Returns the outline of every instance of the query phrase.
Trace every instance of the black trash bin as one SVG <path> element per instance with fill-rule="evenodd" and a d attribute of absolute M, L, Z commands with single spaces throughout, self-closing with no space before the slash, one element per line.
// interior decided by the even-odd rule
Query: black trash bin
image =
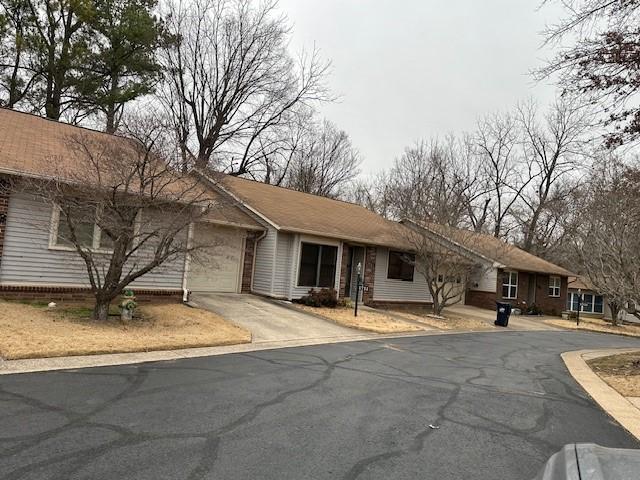
<path fill-rule="evenodd" d="M 506 303 L 496 302 L 497 308 L 497 316 L 496 321 L 493 323 L 498 326 L 507 327 L 512 307 L 510 304 Z"/>

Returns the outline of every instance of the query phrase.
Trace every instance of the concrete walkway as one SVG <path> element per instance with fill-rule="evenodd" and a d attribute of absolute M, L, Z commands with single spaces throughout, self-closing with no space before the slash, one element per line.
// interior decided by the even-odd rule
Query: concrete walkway
<path fill-rule="evenodd" d="M 192 300 L 198 307 L 207 309 L 238 325 L 251 331 L 253 338 L 253 343 L 268 342 L 278 342 L 296 340 L 313 340 L 363 336 L 363 332 L 343 327 L 309 314 L 279 305 L 275 302 L 254 295 L 244 294 L 194 294 Z M 368 337 L 375 338 L 375 333 Z"/>
<path fill-rule="evenodd" d="M 511 315 L 509 321 L 508 327 L 519 330 L 536 331 L 552 331 L 558 329 L 544 323 L 544 319 L 556 318 L 560 317 L 537 316 Z M 470 318 L 474 318 L 491 324 L 492 326 L 496 318 L 496 312 L 491 310 L 476 307 L 467 305 L 455 305 L 444 309 L 445 315 L 447 314 Z"/>
<path fill-rule="evenodd" d="M 626 429 L 630 433 L 640 440 L 640 404 L 636 403 L 636 398 L 624 397 L 603 380 L 587 365 L 586 361 L 601 357 L 638 351 L 637 347 L 629 349 L 612 349 L 584 350 L 562 353 L 562 358 L 572 376 L 599 405 L 605 411 Z"/>

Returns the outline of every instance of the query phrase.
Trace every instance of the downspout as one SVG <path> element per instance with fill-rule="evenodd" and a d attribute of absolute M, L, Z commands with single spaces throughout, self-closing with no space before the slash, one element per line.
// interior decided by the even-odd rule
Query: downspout
<path fill-rule="evenodd" d="M 193 221 L 189 226 L 187 236 L 187 251 L 185 254 L 185 258 L 183 271 L 182 286 L 183 295 L 182 299 L 183 303 L 187 303 L 189 300 L 190 292 L 187 288 L 187 279 L 190 262 L 190 256 L 189 251 L 192 247 L 192 243 L 194 227 Z"/>
<path fill-rule="evenodd" d="M 256 266 L 257 251 L 259 242 L 263 240 L 268 234 L 268 229 L 265 229 L 259 236 L 254 239 L 254 251 L 252 268 L 251 273 L 251 292 L 255 291 L 254 290 L 255 264 Z"/>

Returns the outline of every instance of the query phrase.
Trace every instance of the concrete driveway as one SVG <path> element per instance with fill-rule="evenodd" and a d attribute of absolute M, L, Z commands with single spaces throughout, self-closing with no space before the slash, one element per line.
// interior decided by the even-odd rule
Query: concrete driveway
<path fill-rule="evenodd" d="M 334 339 L 342 339 L 352 336 L 362 337 L 364 332 L 340 326 L 312 315 L 279 305 L 275 302 L 257 296 L 246 294 L 195 294 L 192 301 L 199 306 L 210 310 L 226 319 L 251 331 L 253 336 L 253 342 L 275 342 L 297 340 Z"/>
<path fill-rule="evenodd" d="M 594 442 L 611 447 L 636 448 L 640 445 L 590 399 L 569 375 L 558 353 L 586 348 L 637 347 L 638 339 L 579 332 L 501 332 L 412 337 L 323 345 L 122 366 L 3 376 L 0 380 L 0 477 L 4 480 L 35 479 L 207 480 L 211 479 L 418 480 L 530 480 L 549 457 L 568 442 Z"/>

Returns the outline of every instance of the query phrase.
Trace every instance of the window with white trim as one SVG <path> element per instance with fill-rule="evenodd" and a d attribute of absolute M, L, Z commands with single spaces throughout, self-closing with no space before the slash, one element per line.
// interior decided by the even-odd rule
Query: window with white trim
<path fill-rule="evenodd" d="M 603 296 L 590 294 L 582 294 L 582 301 L 580 305 L 580 311 L 586 313 L 593 313 L 602 314 L 604 310 Z M 576 292 L 571 292 L 568 296 L 567 308 L 571 311 L 578 311 L 579 299 L 579 294 Z"/>
<path fill-rule="evenodd" d="M 85 208 L 77 207 L 70 209 L 71 222 L 68 222 L 66 217 L 61 211 L 59 207 L 54 206 L 52 216 L 52 232 L 50 242 L 50 248 L 71 249 L 75 249 L 72 232 L 69 223 L 73 225 L 76 240 L 82 247 L 95 250 L 108 251 L 113 250 L 113 239 L 100 229 L 95 220 L 97 215 L 105 215 L 104 211 L 98 212 L 97 207 L 87 207 Z"/>
<path fill-rule="evenodd" d="M 518 272 L 512 272 L 506 271 L 503 272 L 502 291 L 502 298 L 507 299 L 517 299 L 518 277 Z"/>
<path fill-rule="evenodd" d="M 335 287 L 335 281 L 337 257 L 337 248 L 336 246 L 307 243 L 302 242 L 301 245 L 300 261 L 298 279 L 298 286 L 312 287 L 331 288 Z"/>
<path fill-rule="evenodd" d="M 550 297 L 560 297 L 561 285 L 561 278 L 558 276 L 550 276 L 549 279 L 549 287 L 548 291 Z"/>

